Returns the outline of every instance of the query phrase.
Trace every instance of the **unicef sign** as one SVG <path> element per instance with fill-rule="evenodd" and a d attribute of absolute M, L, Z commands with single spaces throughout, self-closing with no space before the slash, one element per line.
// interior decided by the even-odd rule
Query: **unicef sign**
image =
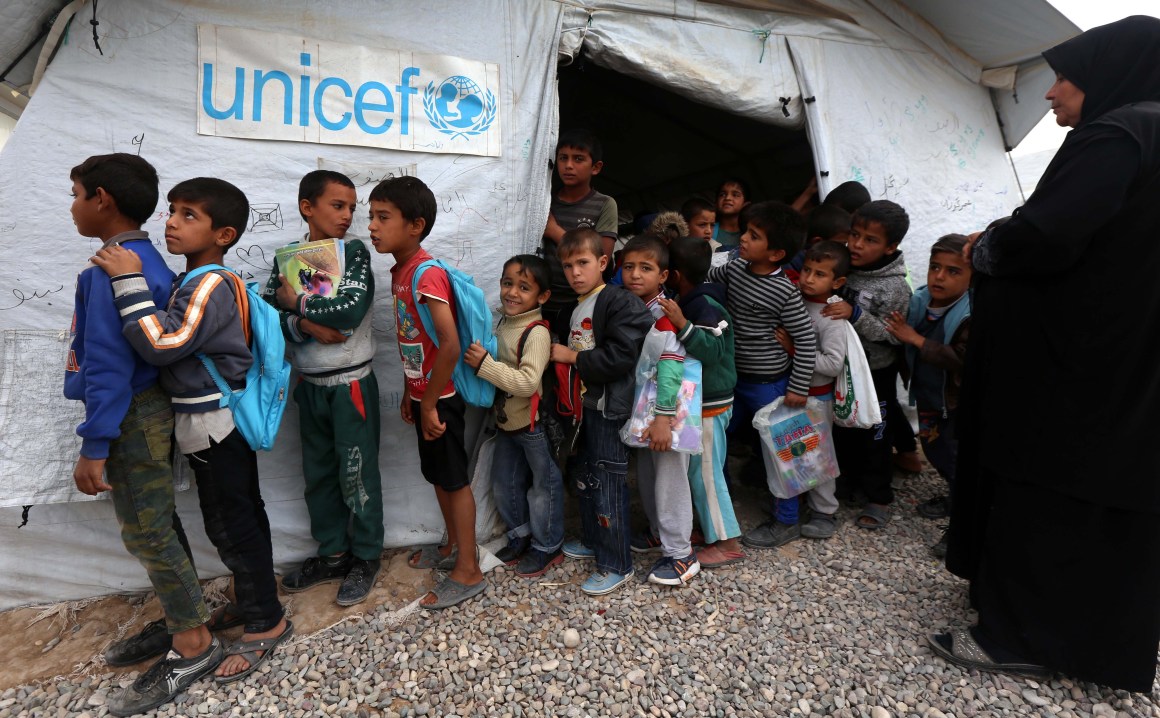
<path fill-rule="evenodd" d="M 367 146 L 398 150 L 500 156 L 499 65 L 446 56 L 369 48 L 234 28 L 201 24 L 199 30 L 198 133 L 217 136 Z"/>

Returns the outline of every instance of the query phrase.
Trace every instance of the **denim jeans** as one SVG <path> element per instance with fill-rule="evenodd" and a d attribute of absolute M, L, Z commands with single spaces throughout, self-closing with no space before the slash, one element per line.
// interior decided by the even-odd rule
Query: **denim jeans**
<path fill-rule="evenodd" d="M 245 620 L 245 633 L 267 632 L 278 624 L 284 613 L 279 601 L 273 567 L 270 525 L 259 490 L 256 455 L 236 428 L 219 443 L 213 442 L 207 450 L 185 455 L 194 471 L 206 532 L 226 567 L 233 573 L 236 602 Z"/>
<path fill-rule="evenodd" d="M 623 421 L 609 420 L 602 416 L 598 410 L 586 408 L 582 420 L 579 461 L 580 469 L 577 477 L 583 544 L 594 550 L 597 570 L 625 575 L 632 570 L 629 525 L 629 493 L 627 485 L 628 447 L 620 440 L 619 429 Z"/>
<path fill-rule="evenodd" d="M 499 513 L 509 528 L 508 539 L 531 536 L 531 547 L 550 554 L 559 549 L 563 542 L 564 528 L 564 490 L 562 474 L 552 457 L 549 442 L 541 425 L 532 430 L 500 431 L 496 434 L 491 476 L 493 492 Z"/>

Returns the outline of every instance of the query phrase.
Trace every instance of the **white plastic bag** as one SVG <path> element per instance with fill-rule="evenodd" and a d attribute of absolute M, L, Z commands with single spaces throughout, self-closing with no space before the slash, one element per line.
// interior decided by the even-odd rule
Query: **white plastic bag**
<path fill-rule="evenodd" d="M 657 391 L 657 366 L 663 346 L 663 338 L 658 339 L 657 333 L 650 332 L 642 348 L 642 353 L 636 367 L 634 401 L 630 417 L 620 430 L 621 441 L 632 448 L 648 448 L 648 442 L 642 437 L 655 418 L 655 410 Z M 684 372 L 678 400 L 677 414 L 672 423 L 672 451 L 691 454 L 701 454 L 701 433 L 702 365 L 696 358 L 686 356 L 683 365 Z"/>
<path fill-rule="evenodd" d="M 878 398 L 874 386 L 871 371 L 862 348 L 861 340 L 850 323 L 845 321 L 847 334 L 847 352 L 842 372 L 835 380 L 833 410 L 835 424 L 841 427 L 867 429 L 883 422 Z"/>
<path fill-rule="evenodd" d="M 835 479 L 840 474 L 832 436 L 833 419 L 830 402 L 810 397 L 804 408 L 790 408 L 781 406 L 784 399 L 780 398 L 758 411 L 751 422 L 760 435 L 767 468 L 767 480 L 771 492 L 777 498 L 791 498 L 814 488 L 823 482 Z"/>

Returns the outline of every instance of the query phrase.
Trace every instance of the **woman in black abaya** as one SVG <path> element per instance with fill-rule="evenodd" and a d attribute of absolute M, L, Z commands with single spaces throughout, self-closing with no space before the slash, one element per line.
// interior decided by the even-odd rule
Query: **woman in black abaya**
<path fill-rule="evenodd" d="M 1047 94 L 1059 124 L 1073 127 L 1030 198 L 1010 221 L 979 236 L 970 253 L 977 280 L 959 418 L 960 445 L 947 559 L 948 569 L 970 581 L 970 600 L 980 615 L 977 626 L 929 636 L 935 651 L 951 662 L 973 668 L 1041 678 L 1057 672 L 1117 688 L 1146 692 L 1152 689 L 1160 640 L 1160 19 L 1135 16 L 1089 31 L 1044 53 L 1058 80 Z"/>

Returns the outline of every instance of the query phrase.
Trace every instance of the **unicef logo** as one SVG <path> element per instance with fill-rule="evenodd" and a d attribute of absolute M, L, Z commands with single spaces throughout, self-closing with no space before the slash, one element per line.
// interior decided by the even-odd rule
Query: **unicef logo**
<path fill-rule="evenodd" d="M 428 84 L 424 93 L 424 108 L 431 125 L 441 132 L 455 138 L 479 135 L 488 130 L 496 116 L 496 101 L 490 89 L 485 93 L 472 78 L 457 75 L 447 78 L 437 86 L 434 82 Z"/>

